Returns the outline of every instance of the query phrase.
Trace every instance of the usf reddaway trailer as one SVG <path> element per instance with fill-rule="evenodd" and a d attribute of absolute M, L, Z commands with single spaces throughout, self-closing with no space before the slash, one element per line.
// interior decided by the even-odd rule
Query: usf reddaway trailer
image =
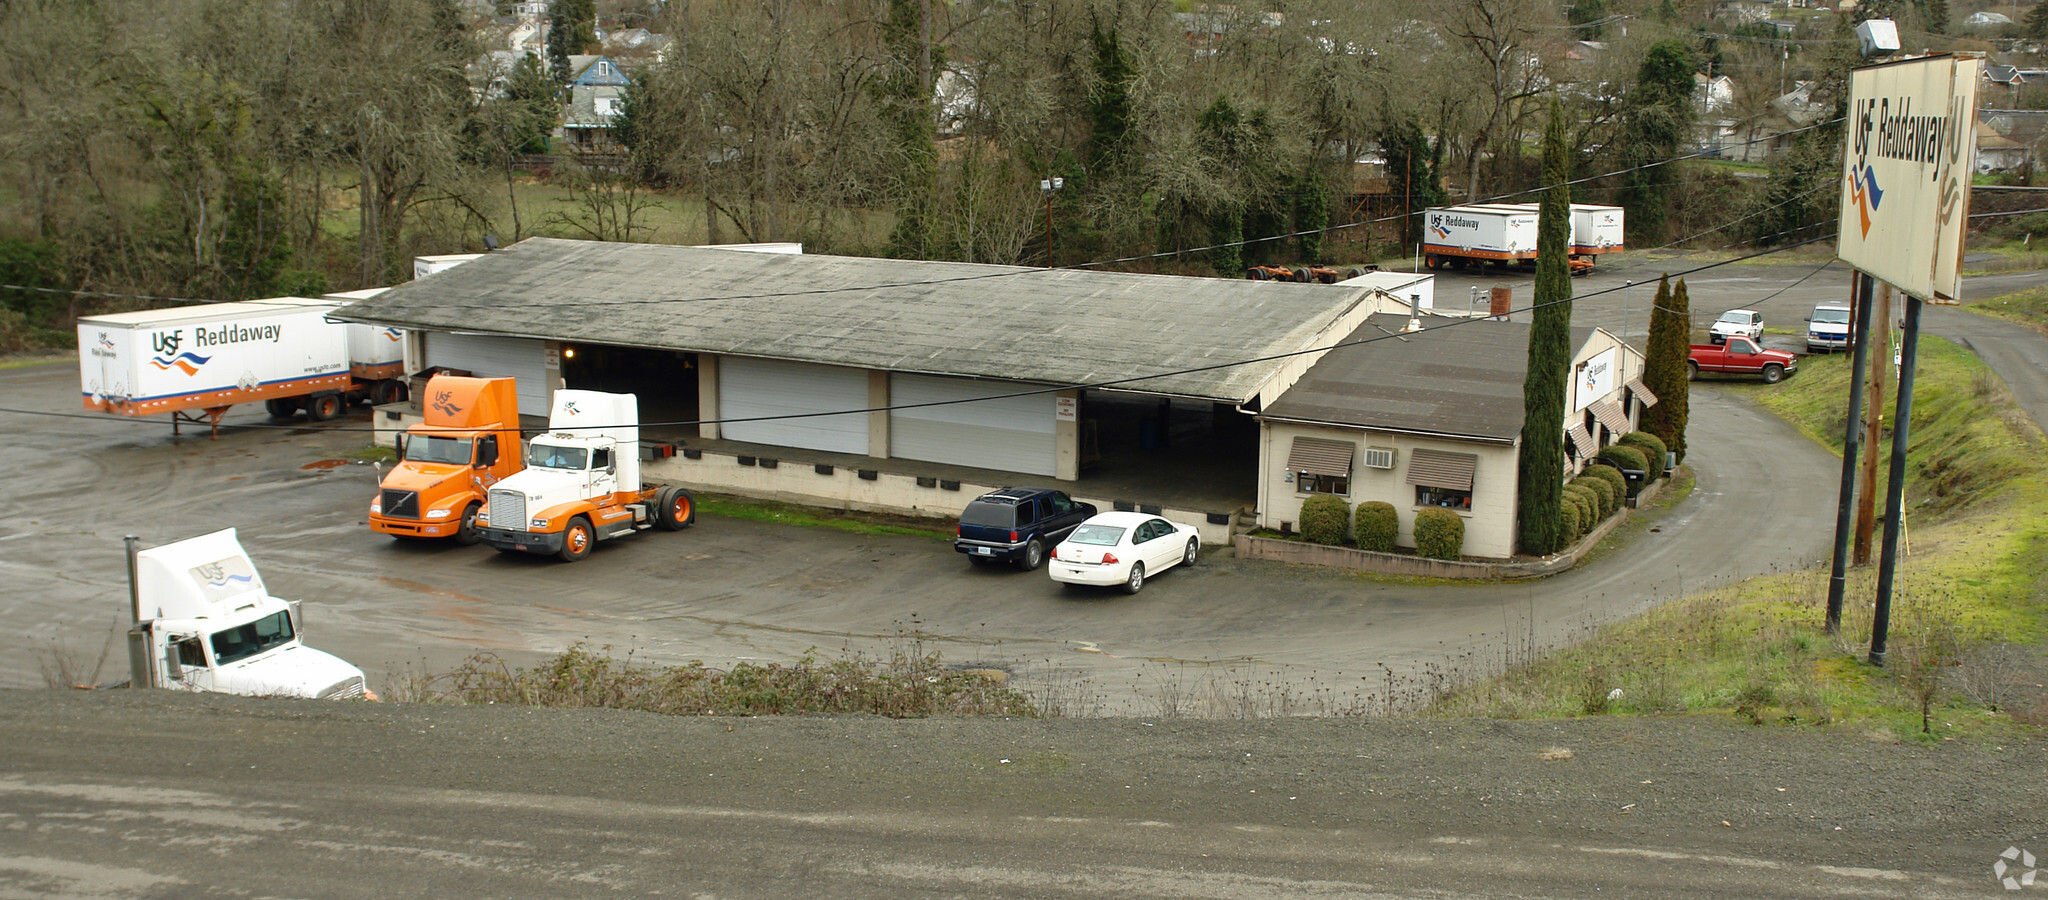
<path fill-rule="evenodd" d="M 79 358 L 83 407 L 125 416 L 171 415 L 175 432 L 180 421 L 216 425 L 232 405 L 261 401 L 274 417 L 289 417 L 302 409 L 316 422 L 337 418 L 352 403 L 363 400 L 381 404 L 404 398 L 401 331 L 328 321 L 325 317 L 344 303 L 341 299 L 284 298 L 238 303 L 213 304 L 86 317 L 78 320 Z"/>

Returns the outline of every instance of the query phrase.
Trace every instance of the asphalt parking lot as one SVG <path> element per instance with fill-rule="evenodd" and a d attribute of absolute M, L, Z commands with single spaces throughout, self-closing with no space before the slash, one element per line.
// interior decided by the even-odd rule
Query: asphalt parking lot
<path fill-rule="evenodd" d="M 100 415 L 66 418 L 0 413 L 21 463 L 7 468 L 0 559 L 11 585 L 0 611 L 22 643 L 0 663 L 0 686 L 41 686 L 59 658 L 84 669 L 104 659 L 100 681 L 123 678 L 126 590 L 121 535 L 136 534 L 152 545 L 233 525 L 275 594 L 306 601 L 308 643 L 360 664 L 383 691 L 411 674 L 445 671 L 479 650 L 525 664 L 581 641 L 650 663 L 790 661 L 813 649 L 821 655 L 938 651 L 947 662 L 999 668 L 1069 714 L 1144 713 L 1165 702 L 1258 704 L 1275 713 L 1332 711 L 1385 701 L 1388 670 L 1407 692 L 1426 671 L 1465 677 L 1489 672 L 1512 652 L 1551 645 L 1717 580 L 1810 564 L 1827 550 L 1835 459 L 1785 425 L 1735 399 L 1704 389 L 1693 400 L 1692 454 L 1700 489 L 1627 550 L 1586 569 L 1536 583 L 1447 587 L 1381 583 L 1323 571 L 1205 555 L 1201 566 L 1164 571 L 1138 595 L 1060 588 L 1045 573 L 973 568 L 940 539 L 872 535 L 706 516 L 683 533 L 648 532 L 603 544 L 576 565 L 445 544 L 395 542 L 362 524 L 377 472 L 347 459 L 368 443 L 366 411 L 322 427 L 269 427 L 261 411 L 234 409 L 219 440 Z M 0 372 L 0 406 L 67 413 L 77 409 L 75 367 L 61 363 Z M 1752 512 L 1763 497 L 1777 498 L 1761 524 Z"/>

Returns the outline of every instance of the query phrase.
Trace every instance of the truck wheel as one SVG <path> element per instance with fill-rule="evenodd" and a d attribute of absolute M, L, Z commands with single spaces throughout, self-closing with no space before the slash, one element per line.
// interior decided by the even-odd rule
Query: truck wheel
<path fill-rule="evenodd" d="M 1026 571 L 1035 571 L 1044 563 L 1045 551 L 1042 541 L 1037 537 L 1033 537 L 1028 541 L 1020 562 L 1020 567 Z"/>
<path fill-rule="evenodd" d="M 475 525 L 475 519 L 481 504 L 472 502 L 464 509 L 455 536 L 455 543 L 462 546 L 474 545 L 481 539 Z"/>
<path fill-rule="evenodd" d="M 1775 384 L 1782 381 L 1784 372 L 1782 366 L 1775 364 L 1768 364 L 1762 368 L 1762 374 L 1764 382 L 1768 384 Z"/>
<path fill-rule="evenodd" d="M 1688 381 L 1692 381 L 1697 380 L 1699 373 L 1699 367 L 1697 361 L 1688 360 L 1686 364 L 1686 372 Z"/>
<path fill-rule="evenodd" d="M 405 391 L 403 383 L 395 380 L 382 380 L 374 383 L 369 392 L 369 401 L 372 406 L 383 406 L 403 400 Z"/>
<path fill-rule="evenodd" d="M 321 422 L 333 420 L 341 415 L 344 408 L 341 396 L 329 393 L 310 397 L 307 401 L 308 417 L 314 421 Z"/>
<path fill-rule="evenodd" d="M 694 523 L 694 500 L 689 491 L 679 487 L 667 487 L 658 493 L 654 513 L 654 522 L 658 528 L 671 531 L 683 529 Z"/>
<path fill-rule="evenodd" d="M 1345 279 L 1353 279 L 1361 277 L 1367 272 L 1364 268 L 1354 266 L 1346 270 Z"/>
<path fill-rule="evenodd" d="M 1439 257 L 1434 254 L 1426 254 L 1424 257 L 1424 264 L 1426 268 L 1433 270 L 1439 268 L 1440 262 Z"/>
<path fill-rule="evenodd" d="M 271 417 L 279 419 L 288 419 L 296 415 L 299 407 L 299 398 L 272 398 L 265 401 L 265 409 Z"/>
<path fill-rule="evenodd" d="M 578 561 L 589 555 L 596 538 L 592 526 L 587 518 L 580 515 L 571 520 L 564 532 L 564 540 L 562 548 L 557 554 L 560 559 L 566 562 Z"/>

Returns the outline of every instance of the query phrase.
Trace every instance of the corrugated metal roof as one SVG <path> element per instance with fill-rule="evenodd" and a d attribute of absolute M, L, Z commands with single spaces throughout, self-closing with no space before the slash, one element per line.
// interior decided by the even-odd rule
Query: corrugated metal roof
<path fill-rule="evenodd" d="M 1600 400 L 1590 405 L 1590 410 L 1599 422 L 1617 435 L 1631 431 L 1629 420 L 1619 403 L 1612 400 Z"/>
<path fill-rule="evenodd" d="M 1625 385 L 1645 407 L 1652 406 L 1659 402 L 1657 396 L 1649 390 L 1640 377 L 1636 377 L 1628 380 Z"/>
<path fill-rule="evenodd" d="M 1453 453 L 1417 447 L 1409 452 L 1407 484 L 1465 491 L 1471 490 L 1478 457 L 1473 454 Z"/>
<path fill-rule="evenodd" d="M 1496 442 L 1511 442 L 1519 436 L 1524 418 L 1523 386 L 1527 364 L 1528 323 L 1422 316 L 1422 331 L 1401 333 L 1409 318 L 1399 314 L 1374 314 L 1345 341 L 1377 340 L 1333 349 L 1262 413 L 1267 418 L 1441 435 Z M 1584 346 L 1593 329 L 1574 327 L 1571 331 L 1574 348 Z"/>
<path fill-rule="evenodd" d="M 1349 477 L 1356 448 L 1350 442 L 1299 436 L 1293 439 L 1287 463 L 1287 470 L 1322 475 Z"/>
<path fill-rule="evenodd" d="M 1369 288 L 905 260 L 747 253 L 704 248 L 532 238 L 422 280 L 403 284 L 335 313 L 337 319 L 430 331 L 458 331 L 806 361 L 864 368 L 1057 384 L 1088 384 L 1132 379 L 1126 389 L 1238 403 L 1252 399 L 1286 359 L 1150 378 L 1158 373 L 1220 365 L 1311 348 L 1334 321 L 1375 292 Z"/>

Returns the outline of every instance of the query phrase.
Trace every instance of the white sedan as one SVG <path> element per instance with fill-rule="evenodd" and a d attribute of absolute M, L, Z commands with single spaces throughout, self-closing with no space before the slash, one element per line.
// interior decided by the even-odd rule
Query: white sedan
<path fill-rule="evenodd" d="M 1105 512 L 1087 519 L 1055 547 L 1048 565 L 1054 582 L 1099 586 L 1120 585 L 1127 594 L 1139 593 L 1148 574 L 1160 572 L 1177 564 L 1195 564 L 1201 542 L 1194 526 L 1174 523 L 1157 516 L 1133 512 Z"/>

